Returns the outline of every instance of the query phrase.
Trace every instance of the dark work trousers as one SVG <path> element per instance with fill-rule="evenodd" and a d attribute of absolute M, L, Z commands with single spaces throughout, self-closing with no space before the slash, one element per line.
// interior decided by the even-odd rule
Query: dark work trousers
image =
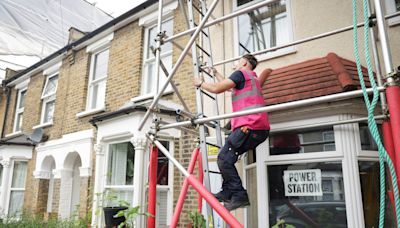
<path fill-rule="evenodd" d="M 255 130 L 247 129 L 247 131 L 242 128 L 236 128 L 227 139 L 225 144 L 218 154 L 218 158 L 217 163 L 223 178 L 222 193 L 226 199 L 232 199 L 233 201 L 237 201 L 246 200 L 248 196 L 246 190 L 243 188 L 241 180 L 236 169 L 235 164 L 238 160 L 238 156 L 248 151 L 256 148 L 260 144 L 268 138 L 269 134 L 269 130 Z"/>

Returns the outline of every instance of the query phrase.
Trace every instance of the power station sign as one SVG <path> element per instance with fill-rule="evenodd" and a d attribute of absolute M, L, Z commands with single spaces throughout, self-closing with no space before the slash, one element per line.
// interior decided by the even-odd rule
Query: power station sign
<path fill-rule="evenodd" d="M 285 188 L 285 196 L 322 196 L 323 194 L 322 190 L 321 175 L 321 169 L 309 169 L 307 170 L 285 170 L 283 176 Z"/>

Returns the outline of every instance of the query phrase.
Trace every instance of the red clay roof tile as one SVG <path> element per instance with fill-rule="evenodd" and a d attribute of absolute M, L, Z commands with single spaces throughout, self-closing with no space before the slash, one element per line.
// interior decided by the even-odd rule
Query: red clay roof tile
<path fill-rule="evenodd" d="M 281 103 L 333 94 L 353 90 L 360 89 L 360 85 L 355 62 L 341 58 L 334 53 L 329 53 L 326 57 L 313 59 L 274 70 L 266 69 L 261 74 L 267 74 L 267 79 L 263 87 L 263 95 L 268 105 Z M 367 87 L 369 84 L 367 69 L 362 66 L 362 70 Z"/>

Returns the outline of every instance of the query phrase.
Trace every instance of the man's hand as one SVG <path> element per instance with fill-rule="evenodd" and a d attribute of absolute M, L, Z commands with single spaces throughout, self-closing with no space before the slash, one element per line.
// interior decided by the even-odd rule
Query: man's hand
<path fill-rule="evenodd" d="M 194 86 L 198 87 L 202 87 L 201 86 L 204 81 L 204 78 L 202 77 L 195 77 L 194 80 Z"/>
<path fill-rule="evenodd" d="M 211 75 L 211 71 L 215 76 L 217 72 L 216 68 L 208 66 L 206 67 L 204 67 L 203 70 L 204 70 Z"/>

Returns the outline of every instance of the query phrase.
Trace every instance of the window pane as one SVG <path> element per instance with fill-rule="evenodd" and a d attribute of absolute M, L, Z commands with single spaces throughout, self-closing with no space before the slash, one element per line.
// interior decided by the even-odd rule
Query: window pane
<path fill-rule="evenodd" d="M 12 188 L 24 188 L 25 186 L 25 182 L 27 170 L 27 162 L 23 161 L 15 161 L 14 164 L 12 182 Z"/>
<path fill-rule="evenodd" d="M 254 0 L 237 0 L 237 6 L 240 6 L 252 1 Z"/>
<path fill-rule="evenodd" d="M 289 38 L 288 33 L 289 30 L 287 20 L 286 5 L 286 1 L 280 1 L 258 9 L 251 12 L 245 15 L 238 16 L 239 45 L 239 53 L 242 55 L 246 53 L 261 50 L 279 45 L 280 44 L 287 43 Z M 247 2 L 243 0 L 243 4 Z"/>
<path fill-rule="evenodd" d="M 367 124 L 361 123 L 359 125 L 360 136 L 361 146 L 362 150 L 368 150 L 377 151 L 378 149 L 378 148 L 370 132 Z M 378 125 L 378 130 L 380 134 L 381 136 L 382 134 L 382 130 L 381 125 Z"/>
<path fill-rule="evenodd" d="M 269 206 L 269 216 L 270 226 L 280 223 L 297 227 L 347 227 L 347 223 L 342 170 L 341 162 L 323 162 L 319 163 L 309 163 L 268 166 Z"/>
<path fill-rule="evenodd" d="M 109 50 L 107 49 L 95 55 L 94 68 L 93 76 L 92 80 L 94 80 L 105 77 L 107 76 L 108 66 Z"/>
<path fill-rule="evenodd" d="M 127 143 L 112 144 L 110 146 L 107 179 L 107 185 L 133 185 L 134 163 L 134 156 L 135 150 L 131 143 L 125 142 Z"/>
<path fill-rule="evenodd" d="M 16 118 L 16 127 L 15 131 L 20 131 L 22 129 L 23 113 L 19 113 Z"/>
<path fill-rule="evenodd" d="M 327 129 L 315 130 L 303 132 L 289 132 L 274 134 L 271 135 L 269 139 L 270 145 L 270 155 L 288 154 L 299 153 L 319 152 L 328 151 L 335 151 L 334 133 L 332 127 Z"/>
<path fill-rule="evenodd" d="M 125 201 L 130 204 L 133 202 L 133 188 L 131 189 L 125 189 L 111 188 L 107 188 L 105 192 L 104 198 L 105 202 L 104 201 L 104 206 L 118 206 L 122 205 L 120 203 L 121 201 Z"/>
<path fill-rule="evenodd" d="M 168 185 L 169 161 L 167 157 L 160 151 L 158 153 L 158 157 L 157 180 L 157 184 L 160 185 Z M 165 141 L 161 141 L 162 145 L 168 150 L 169 150 L 169 142 Z"/>
<path fill-rule="evenodd" d="M 58 82 L 58 75 L 54 76 L 48 79 L 48 80 L 45 90 L 44 88 L 43 97 L 50 95 L 55 94 Z"/>
<path fill-rule="evenodd" d="M 90 95 L 89 101 L 91 102 L 90 107 L 92 109 L 100 108 L 104 106 L 105 100 L 106 85 L 106 81 L 104 80 L 105 81 L 101 81 L 92 85 L 90 89 L 90 92 L 89 97 Z"/>
<path fill-rule="evenodd" d="M 23 90 L 20 94 L 20 98 L 18 106 L 18 108 L 23 108 L 24 106 L 25 99 L 26 93 L 26 89 L 24 92 Z"/>
<path fill-rule="evenodd" d="M 53 118 L 55 103 L 54 99 L 53 101 L 47 102 L 45 104 L 45 108 L 44 112 L 43 123 L 48 123 L 53 121 Z"/>
<path fill-rule="evenodd" d="M 396 11 L 400 11 L 400 0 L 395 0 L 396 7 Z"/>
<path fill-rule="evenodd" d="M 23 206 L 24 200 L 24 191 L 18 191 L 12 190 L 10 195 L 10 199 L 8 215 L 12 217 L 19 217 L 22 213 Z"/>
<path fill-rule="evenodd" d="M 359 168 L 361 187 L 364 214 L 365 226 L 366 228 L 378 227 L 379 219 L 378 217 L 380 204 L 379 203 L 380 195 L 379 178 L 380 180 L 379 171 L 379 162 L 359 161 Z M 396 221 L 393 219 L 395 218 L 389 196 L 388 196 L 386 190 L 386 199 L 385 206 L 386 204 L 385 213 L 385 227 L 396 227 Z M 387 174 L 385 179 L 386 188 L 387 190 L 390 180 Z"/>

